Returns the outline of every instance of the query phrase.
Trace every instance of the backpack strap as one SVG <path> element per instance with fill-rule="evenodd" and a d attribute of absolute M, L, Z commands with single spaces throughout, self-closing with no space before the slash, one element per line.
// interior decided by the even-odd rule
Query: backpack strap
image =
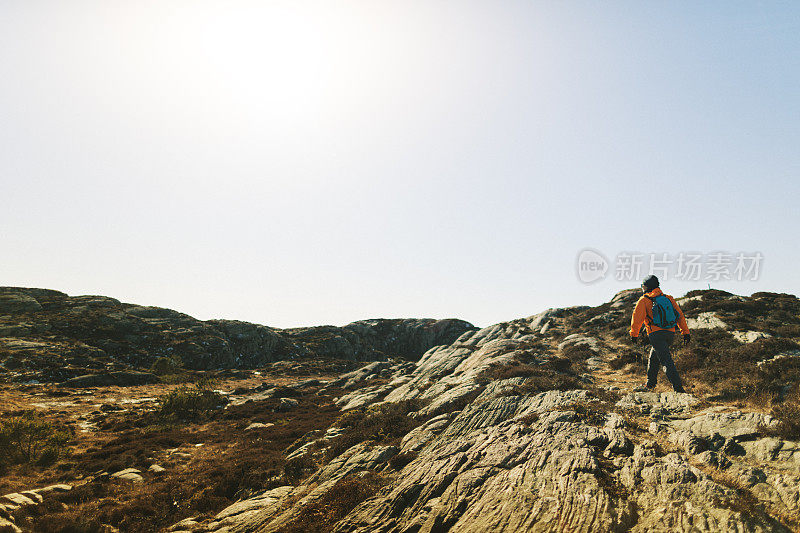
<path fill-rule="evenodd" d="M 654 320 L 652 315 L 653 311 L 653 307 L 655 304 L 655 298 L 651 297 L 644 293 L 644 297 L 651 301 L 651 315 L 645 317 L 645 322 L 649 324 L 649 325 L 653 325 L 654 324 Z"/>

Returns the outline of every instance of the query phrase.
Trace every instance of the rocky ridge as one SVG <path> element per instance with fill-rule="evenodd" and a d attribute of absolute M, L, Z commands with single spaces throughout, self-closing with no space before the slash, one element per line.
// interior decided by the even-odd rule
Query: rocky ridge
<path fill-rule="evenodd" d="M 327 326 L 281 329 L 233 320 L 200 321 L 188 315 L 168 309 L 127 304 L 105 296 L 70 296 L 54 290 L 10 287 L 0 287 L 0 376 L 15 381 L 61 382 L 87 373 L 104 374 L 146 370 L 158 361 L 188 369 L 201 370 L 228 368 L 246 369 L 259 367 L 274 361 L 329 357 L 357 361 L 385 360 L 390 357 L 414 360 L 431 347 L 450 343 L 463 333 L 475 329 L 470 323 L 454 319 L 378 319 L 357 321 L 342 327 Z M 104 377 L 107 384 L 120 383 L 119 379 Z M 133 376 L 137 383 L 147 377 Z"/>

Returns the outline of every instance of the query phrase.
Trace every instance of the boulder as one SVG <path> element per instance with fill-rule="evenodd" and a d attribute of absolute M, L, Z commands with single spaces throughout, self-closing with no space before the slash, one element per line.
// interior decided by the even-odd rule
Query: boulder
<path fill-rule="evenodd" d="M 705 312 L 700 314 L 695 318 L 687 318 L 687 324 L 690 330 L 693 329 L 698 329 L 727 328 L 727 324 L 717 317 L 714 312 Z"/>

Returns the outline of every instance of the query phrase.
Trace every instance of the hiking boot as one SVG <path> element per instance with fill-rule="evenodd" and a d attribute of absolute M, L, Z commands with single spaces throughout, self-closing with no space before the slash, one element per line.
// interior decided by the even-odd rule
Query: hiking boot
<path fill-rule="evenodd" d="M 643 384 L 633 389 L 633 392 L 650 392 L 656 387 L 654 386 L 650 386 L 646 384 Z"/>

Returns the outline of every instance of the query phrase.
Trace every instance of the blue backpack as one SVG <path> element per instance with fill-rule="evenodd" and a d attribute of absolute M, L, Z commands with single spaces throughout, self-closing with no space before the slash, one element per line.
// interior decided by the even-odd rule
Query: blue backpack
<path fill-rule="evenodd" d="M 676 326 L 679 314 L 668 297 L 662 294 L 654 298 L 652 297 L 646 296 L 653 304 L 652 308 L 653 324 L 658 327 L 664 329 L 670 329 Z"/>

